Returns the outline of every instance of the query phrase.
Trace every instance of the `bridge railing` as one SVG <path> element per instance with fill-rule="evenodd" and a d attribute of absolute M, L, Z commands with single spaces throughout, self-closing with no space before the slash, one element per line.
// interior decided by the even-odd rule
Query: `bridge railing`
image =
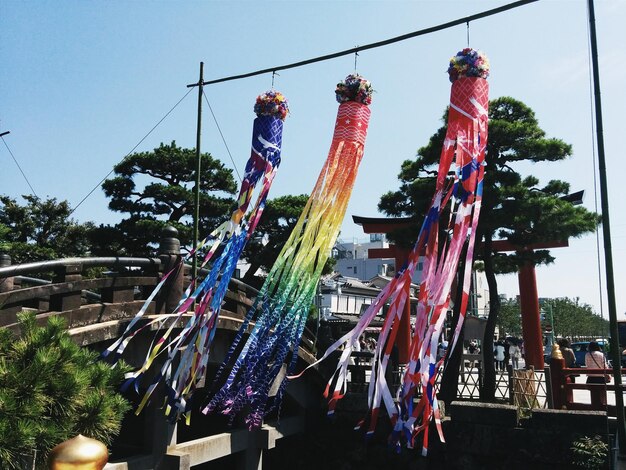
<path fill-rule="evenodd" d="M 23 310 L 32 310 L 39 316 L 46 313 L 74 311 L 89 305 L 121 304 L 130 303 L 145 298 L 141 293 L 153 289 L 159 280 L 162 263 L 159 258 L 127 258 L 119 257 L 97 258 L 71 258 L 22 264 L 13 266 L 8 265 L 6 255 L 4 261 L 5 266 L 0 269 L 0 326 L 9 327 L 16 323 L 16 314 Z M 102 275 L 95 277 L 86 277 L 89 268 L 108 268 Z"/>
<path fill-rule="evenodd" d="M 24 310 L 34 311 L 43 324 L 51 314 L 65 316 L 69 329 L 110 321 L 124 321 L 134 316 L 167 272 L 172 271 L 165 284 L 149 306 L 147 314 L 173 312 L 190 280 L 191 267 L 187 265 L 181 266 L 180 244 L 175 228 L 167 227 L 163 231 L 158 257 L 99 257 L 69 258 L 12 265 L 9 255 L 0 254 L 0 326 L 17 330 L 17 314 Z M 258 295 L 258 290 L 233 277 L 230 281 L 222 309 L 222 314 L 236 320 L 242 320 Z M 302 347 L 309 352 L 313 351 L 315 344 L 315 333 L 307 329 L 301 343 Z M 117 334 L 112 327 L 111 335 Z"/>
<path fill-rule="evenodd" d="M 580 368 L 566 368 L 564 358 L 551 358 L 549 370 L 551 392 L 554 409 L 587 410 L 606 411 L 611 416 L 616 416 L 616 406 L 607 402 L 608 395 L 624 392 L 624 385 L 618 387 L 615 383 L 612 369 Z M 576 377 L 587 376 L 606 377 L 609 381 L 605 383 L 576 383 Z M 588 391 L 583 396 L 575 391 Z M 622 374 L 626 373 L 626 369 L 622 368 Z"/>

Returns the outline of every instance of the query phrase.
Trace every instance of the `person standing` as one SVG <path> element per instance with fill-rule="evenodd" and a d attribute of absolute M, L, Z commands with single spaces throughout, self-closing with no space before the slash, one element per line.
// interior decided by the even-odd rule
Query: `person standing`
<path fill-rule="evenodd" d="M 513 339 L 509 347 L 509 355 L 511 359 L 512 368 L 514 369 L 518 369 L 519 367 L 519 361 L 521 357 L 521 350 L 517 342 L 517 340 Z"/>
<path fill-rule="evenodd" d="M 495 366 L 496 370 L 504 370 L 505 348 L 503 342 L 499 340 L 495 343 L 494 350 Z"/>
<path fill-rule="evenodd" d="M 569 341 L 565 338 L 560 338 L 557 342 L 563 357 L 565 364 L 565 368 L 573 368 L 577 367 L 575 355 L 573 351 L 570 347 Z M 574 383 L 576 375 L 570 374 L 566 380 L 570 383 Z"/>
<path fill-rule="evenodd" d="M 575 355 L 573 351 L 570 347 L 569 341 L 565 338 L 562 338 L 557 341 L 558 345 L 565 361 L 565 368 L 571 368 L 576 367 L 576 360 Z"/>
<path fill-rule="evenodd" d="M 591 341 L 588 346 L 588 351 L 585 355 L 585 367 L 593 369 L 608 369 L 609 367 L 604 354 L 601 349 L 599 343 L 595 341 Z M 605 374 L 588 374 L 587 383 L 608 383 L 605 379 Z"/>
<path fill-rule="evenodd" d="M 604 354 L 601 349 L 600 345 L 595 341 L 591 341 L 588 346 L 588 351 L 585 355 L 585 367 L 592 369 L 608 369 L 609 367 Z M 602 406 L 606 406 L 606 390 L 591 389 L 590 391 L 591 397 L 591 404 L 595 407 Z M 600 373 L 601 374 L 596 373 L 594 374 L 587 374 L 587 384 L 607 384 L 610 380 L 610 376 Z"/>
<path fill-rule="evenodd" d="M 447 351 L 448 343 L 447 341 L 443 340 L 438 344 L 437 355 L 437 361 L 442 360 L 445 355 Z"/>
<path fill-rule="evenodd" d="M 501 340 L 502 344 L 504 348 L 504 359 L 503 361 L 502 370 L 507 370 L 510 358 L 509 347 L 510 349 L 510 342 L 506 338 L 503 340 Z"/>

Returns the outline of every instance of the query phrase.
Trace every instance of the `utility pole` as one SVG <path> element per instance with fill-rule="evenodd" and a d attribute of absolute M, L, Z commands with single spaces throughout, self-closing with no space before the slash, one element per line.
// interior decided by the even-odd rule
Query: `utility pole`
<path fill-rule="evenodd" d="M 196 165 L 194 199 L 193 237 L 193 249 L 196 250 L 198 245 L 199 233 L 199 219 L 201 168 L 201 133 L 202 113 L 203 81 L 203 62 L 200 62 L 200 69 L 198 85 L 198 103 L 197 122 L 196 145 Z M 197 252 L 194 252 L 192 263 L 192 279 L 197 279 L 198 263 L 198 256 Z"/>
<path fill-rule="evenodd" d="M 610 330 L 610 350 L 615 381 L 615 392 L 617 420 L 616 425 L 618 446 L 620 455 L 626 454 L 626 428 L 621 370 L 621 350 L 619 344 L 619 334 L 618 330 L 613 267 L 608 196 L 605 152 L 604 145 L 600 86 L 598 56 L 594 6 L 593 0 L 588 0 L 591 54 L 593 74 L 596 129 L 601 200 L 602 224 L 605 258 L 606 284 Z"/>

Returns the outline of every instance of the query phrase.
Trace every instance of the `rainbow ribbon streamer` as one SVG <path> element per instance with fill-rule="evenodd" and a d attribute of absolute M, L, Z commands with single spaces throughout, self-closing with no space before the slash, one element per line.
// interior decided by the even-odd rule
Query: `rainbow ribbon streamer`
<path fill-rule="evenodd" d="M 260 219 L 268 194 L 281 160 L 283 120 L 287 113 L 287 103 L 281 93 L 270 91 L 258 97 L 255 109 L 258 115 L 254 122 L 251 155 L 247 162 L 237 202 L 237 207 L 230 219 L 212 232 L 195 251 L 211 239 L 211 245 L 201 264 L 201 269 L 211 263 L 210 270 L 204 278 L 193 279 L 173 313 L 156 316 L 143 325 L 139 323 L 149 304 L 170 274 L 182 265 L 167 273 L 140 311 L 131 322 L 122 336 L 104 354 L 105 358 L 109 353 L 119 359 L 130 340 L 147 327 L 156 323 L 162 324 L 167 320 L 171 320 L 171 325 L 151 346 L 140 370 L 127 374 L 127 380 L 123 388 L 127 388 L 132 384 L 138 389 L 140 380 L 161 353 L 167 352 L 167 356 L 153 379 L 137 409 L 137 415 L 144 408 L 158 384 L 164 383 L 166 391 L 166 403 L 165 412 L 173 421 L 185 413 L 188 423 L 191 409 L 190 399 L 206 369 L 210 348 L 215 332 L 222 302 L 242 251 Z M 190 309 L 195 309 L 183 329 L 176 336 L 171 337 L 178 322 Z M 248 213 L 254 190 L 261 180 L 262 185 L 252 210 Z M 180 355 L 180 361 L 175 371 L 172 375 L 172 363 Z M 216 251 L 221 247 L 220 255 L 215 257 Z"/>
<path fill-rule="evenodd" d="M 457 271 L 463 247 L 467 243 L 460 318 L 452 338 L 450 350 L 454 349 L 464 320 L 468 302 L 473 253 L 482 197 L 485 152 L 488 132 L 488 82 L 484 79 L 488 76 L 489 64 L 485 56 L 470 49 L 464 49 L 451 60 L 449 72 L 452 82 L 448 127 L 439 164 L 435 193 L 417 239 L 406 264 L 380 293 L 353 329 L 329 347 L 323 357 L 309 368 L 321 362 L 341 346 L 345 344 L 334 375 L 330 378 L 324 395 L 329 399 L 329 414 L 333 413 L 339 400 L 344 396 L 347 386 L 348 366 L 351 353 L 362 334 L 386 302 L 390 299 L 390 306 L 381 331 L 374 354 L 368 393 L 368 435 L 373 434 L 382 402 L 394 428 L 391 441 L 399 446 L 401 437 L 406 436 L 408 447 L 413 447 L 416 437 L 423 432 L 422 454 L 427 454 L 429 424 L 434 419 L 440 439 L 444 440 L 435 389 L 435 384 L 443 359 L 437 361 L 436 352 L 450 300 L 451 286 Z M 410 349 L 410 359 L 403 378 L 403 384 L 395 399 L 385 379 L 385 374 L 406 302 L 409 302 L 409 289 L 415 269 L 422 254 L 424 258 L 414 333 Z M 450 219 L 448 223 L 448 236 L 440 251 L 439 230 L 442 211 L 450 203 Z M 452 165 L 455 171 L 451 182 L 447 176 Z M 356 428 L 366 425 L 363 419 Z"/>
<path fill-rule="evenodd" d="M 370 113 L 371 85 L 359 76 L 348 76 L 345 82 L 338 84 L 336 94 L 340 102 L 332 144 L 326 161 L 299 220 L 269 273 L 253 306 L 248 313 L 216 377 L 216 383 L 224 383 L 204 409 L 204 414 L 217 411 L 230 416 L 231 420 L 246 406 L 246 423 L 250 429 L 260 427 L 265 416 L 280 406 L 288 380 L 281 370 L 289 374 L 295 369 L 299 344 L 321 272 L 338 235 L 363 154 Z M 254 325 L 245 342 L 244 335 L 255 318 Z M 273 401 L 269 405 L 270 391 L 274 392 Z"/>

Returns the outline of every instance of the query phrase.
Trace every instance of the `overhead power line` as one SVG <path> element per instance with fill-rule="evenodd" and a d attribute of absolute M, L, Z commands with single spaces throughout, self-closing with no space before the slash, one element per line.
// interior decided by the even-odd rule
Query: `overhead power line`
<path fill-rule="evenodd" d="M 518 1 L 479 13 L 431 27 L 416 31 L 392 38 L 361 46 L 357 46 L 346 50 L 317 57 L 315 58 L 304 60 L 290 64 L 272 67 L 256 71 L 207 81 L 203 81 L 203 85 L 207 85 L 236 80 L 279 71 L 303 66 L 318 62 L 334 59 L 340 57 L 357 53 L 361 51 L 372 49 L 384 46 L 416 37 L 428 34 L 471 22 L 475 20 L 491 16 L 538 1 L 539 0 L 520 0 Z M 193 87 L 198 86 L 198 83 L 187 84 L 187 87 Z"/>

